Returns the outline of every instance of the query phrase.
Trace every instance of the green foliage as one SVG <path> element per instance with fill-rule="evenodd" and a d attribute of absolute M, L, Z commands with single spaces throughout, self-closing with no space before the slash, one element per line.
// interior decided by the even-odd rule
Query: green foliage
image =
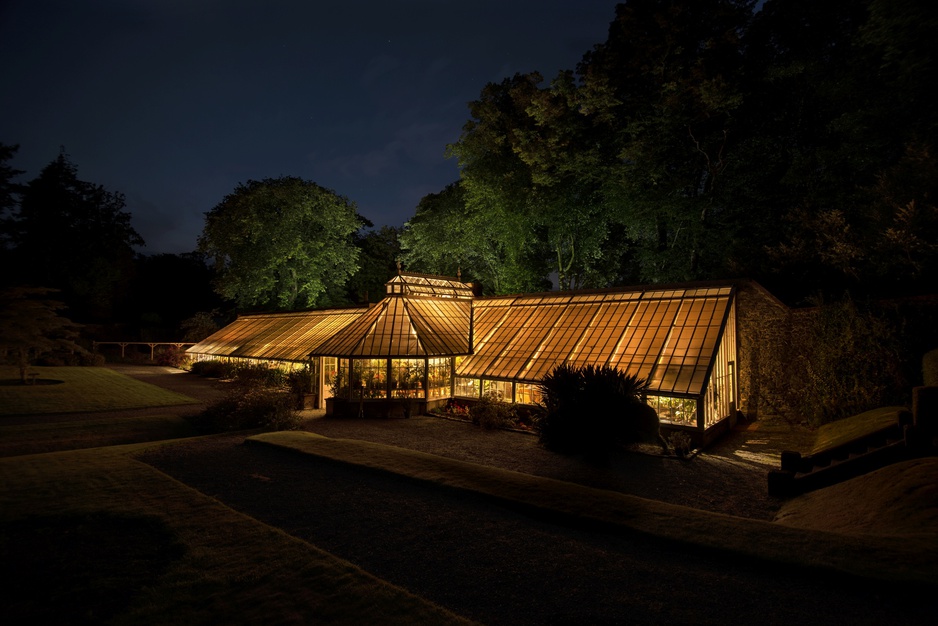
<path fill-rule="evenodd" d="M 657 415 L 642 399 L 649 386 L 645 380 L 607 366 L 596 367 L 591 365 L 580 367 L 560 365 L 545 377 L 539 387 L 545 411 L 535 424 L 541 443 L 549 449 L 566 454 L 583 454 L 592 458 L 603 458 L 618 445 L 643 441 L 657 442 L 660 438 Z"/>
<path fill-rule="evenodd" d="M 385 284 L 396 273 L 397 263 L 401 256 L 400 237 L 403 229 L 383 225 L 380 229 L 357 233 L 354 238 L 354 242 L 359 251 L 359 269 L 349 280 L 346 286 L 346 292 L 349 300 L 355 302 L 376 302 L 385 296 Z"/>
<path fill-rule="evenodd" d="M 216 291 L 223 297 L 233 300 L 241 307 L 263 307 L 290 310 L 328 305 L 336 293 L 341 293 L 347 280 L 357 269 L 359 250 L 352 243 L 352 235 L 362 226 L 353 204 L 347 199 L 314 183 L 293 176 L 242 183 L 206 215 L 206 223 L 199 240 L 199 250 L 214 260 L 216 273 Z"/>
<path fill-rule="evenodd" d="M 465 404 L 452 399 L 450 399 L 440 412 L 443 415 L 455 419 L 470 421 L 470 408 Z"/>
<path fill-rule="evenodd" d="M 516 420 L 516 411 L 511 403 L 504 402 L 497 392 L 490 392 L 483 395 L 479 401 L 469 408 L 469 417 L 472 423 L 485 430 L 494 430 L 513 426 Z"/>
<path fill-rule="evenodd" d="M 205 434 L 253 429 L 288 430 L 297 428 L 299 424 L 299 416 L 294 408 L 295 402 L 291 394 L 285 390 L 249 385 L 237 389 L 227 397 L 211 405 L 201 413 L 190 418 L 196 429 Z"/>
<path fill-rule="evenodd" d="M 157 365 L 181 368 L 188 363 L 188 357 L 184 349 L 172 345 L 164 347 L 157 352 L 155 356 Z"/>
<path fill-rule="evenodd" d="M 283 388 L 286 386 L 287 376 L 283 370 L 279 368 L 269 366 L 262 363 L 258 364 L 250 363 L 240 363 L 235 367 L 234 374 L 234 383 L 238 386 L 246 388 L 254 387 Z"/>
<path fill-rule="evenodd" d="M 123 194 L 108 191 L 102 186 L 79 180 L 76 168 L 64 153 L 43 169 L 37 178 L 29 182 L 22 193 L 18 209 L 9 225 L 19 283 L 58 288 L 76 319 L 109 319 L 126 293 L 133 266 L 134 248 L 145 243 L 131 225 L 131 215 L 124 211 L 125 201 Z"/>
<path fill-rule="evenodd" d="M 30 363 L 44 353 L 55 352 L 80 355 L 88 352 L 76 343 L 80 326 L 58 313 L 65 308 L 64 303 L 45 297 L 57 290 L 45 288 L 29 288 L 22 287 L 8 289 L 0 293 L 0 350 L 9 362 L 16 364 L 19 368 L 21 381 L 25 382 Z"/>
<path fill-rule="evenodd" d="M 928 92 L 937 62 L 929 33 L 938 27 L 938 5 L 913 1 L 861 0 L 854 2 L 768 2 L 754 15 L 752 0 L 637 0 L 617 5 L 607 39 L 588 52 L 574 71 L 563 71 L 546 87 L 537 71 L 484 85 L 458 140 L 447 149 L 459 161 L 460 181 L 424 198 L 401 237 L 405 260 L 418 271 L 453 274 L 457 265 L 495 294 L 536 290 L 550 278 L 560 289 L 746 276 L 760 280 L 788 301 L 800 301 L 812 293 L 907 294 L 932 290 L 928 277 L 938 269 L 938 211 L 934 201 L 938 167 L 936 109 Z"/>
<path fill-rule="evenodd" d="M 313 371 L 308 368 L 290 370 L 285 377 L 286 382 L 291 391 L 295 394 L 305 394 L 314 392 L 315 384 L 315 379 Z"/>
<path fill-rule="evenodd" d="M 927 352 L 923 357 L 922 364 L 923 384 L 926 386 L 938 386 L 938 349 Z"/>
<path fill-rule="evenodd" d="M 797 412 L 815 426 L 856 414 L 898 401 L 894 394 L 902 384 L 900 358 L 897 349 L 896 329 L 883 318 L 868 310 L 862 310 L 850 299 L 818 307 L 794 341 L 800 350 L 792 374 L 792 402 Z"/>
<path fill-rule="evenodd" d="M 209 360 L 196 361 L 192 364 L 190 372 L 203 377 L 222 379 L 224 380 L 233 378 L 237 369 L 235 364 L 229 361 L 215 359 Z"/>
<path fill-rule="evenodd" d="M 668 444 L 677 456 L 684 458 L 690 454 L 692 442 L 692 439 L 688 433 L 678 430 L 670 434 L 668 438 Z"/>
<path fill-rule="evenodd" d="M 216 309 L 209 312 L 201 311 L 196 313 L 191 317 L 181 322 L 181 328 L 183 331 L 183 339 L 188 342 L 198 342 L 206 338 L 220 329 L 216 319 L 219 313 Z"/>

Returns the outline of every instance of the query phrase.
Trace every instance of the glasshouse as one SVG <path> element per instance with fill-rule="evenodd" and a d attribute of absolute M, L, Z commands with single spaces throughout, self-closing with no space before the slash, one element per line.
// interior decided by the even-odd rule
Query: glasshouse
<path fill-rule="evenodd" d="M 455 399 L 470 403 L 487 395 L 506 402 L 537 404 L 539 381 L 560 364 L 610 366 L 649 381 L 647 402 L 655 408 L 664 427 L 690 431 L 706 441 L 734 423 L 749 376 L 740 365 L 741 331 L 740 294 L 751 308 L 784 307 L 752 281 L 742 281 L 482 297 L 477 285 L 456 279 L 401 272 L 386 284 L 386 298 L 371 306 L 288 313 L 246 315 L 187 350 L 193 360 L 224 359 L 264 362 L 277 367 L 310 369 L 315 375 L 315 405 L 331 413 L 390 416 L 427 412 Z"/>

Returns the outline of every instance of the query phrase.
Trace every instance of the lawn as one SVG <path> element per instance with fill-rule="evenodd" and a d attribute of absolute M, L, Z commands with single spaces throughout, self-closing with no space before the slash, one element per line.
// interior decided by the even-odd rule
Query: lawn
<path fill-rule="evenodd" d="M 86 412 L 170 406 L 197 403 L 195 399 L 125 376 L 105 367 L 33 367 L 29 370 L 39 375 L 35 384 L 20 384 L 18 370 L 11 366 L 0 366 L 0 417 L 12 415 L 31 415 L 72 412 Z"/>
<path fill-rule="evenodd" d="M 199 624 L 266 624 L 329 623 L 440 624 L 461 623 L 461 619 L 279 530 L 251 519 L 131 458 L 132 453 L 157 444 L 131 445 L 0 459 L 0 574 L 4 582 L 4 618 L 10 623 Z"/>

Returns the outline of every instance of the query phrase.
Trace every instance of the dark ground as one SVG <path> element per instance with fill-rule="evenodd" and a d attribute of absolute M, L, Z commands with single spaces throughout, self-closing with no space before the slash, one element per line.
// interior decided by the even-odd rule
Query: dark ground
<path fill-rule="evenodd" d="M 149 452 L 140 459 L 244 513 L 339 556 L 380 577 L 469 618 L 491 624 L 630 623 L 759 623 L 933 624 L 934 603 L 911 590 L 817 571 L 797 570 L 635 534 L 617 534 L 545 521 L 471 494 L 429 486 L 399 477 L 243 442 L 244 435 L 226 435 L 190 441 Z M 659 500 L 769 520 L 781 501 L 765 496 L 765 473 L 794 434 L 753 429 L 738 431 L 689 462 L 625 452 L 603 468 L 542 451 L 530 435 L 482 431 L 464 424 L 426 417 L 407 420 L 346 420 L 310 417 L 305 428 L 331 437 L 360 438 L 617 490 Z M 161 382 L 151 374 L 127 371 L 157 385 Z"/>

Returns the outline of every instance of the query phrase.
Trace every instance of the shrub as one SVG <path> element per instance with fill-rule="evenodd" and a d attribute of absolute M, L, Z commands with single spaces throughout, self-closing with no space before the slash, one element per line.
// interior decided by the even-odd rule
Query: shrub
<path fill-rule="evenodd" d="M 159 365 L 173 367 L 180 367 L 186 362 L 188 358 L 185 351 L 175 346 L 171 345 L 159 351 L 156 355 L 156 364 Z"/>
<path fill-rule="evenodd" d="M 204 434 L 227 432 L 252 429 L 289 430 L 297 428 L 300 422 L 299 414 L 295 410 L 292 396 L 287 390 L 251 386 L 240 389 L 208 407 L 199 414 L 190 419 L 198 431 Z"/>
<path fill-rule="evenodd" d="M 486 430 L 491 430 L 513 426 L 515 421 L 515 411 L 512 405 L 503 401 L 497 392 L 490 392 L 483 395 L 480 401 L 469 409 L 469 416 L 472 423 Z"/>
<path fill-rule="evenodd" d="M 203 377 L 223 379 L 229 379 L 233 377 L 236 369 L 234 364 L 228 361 L 216 360 L 204 360 L 192 363 L 191 372 Z"/>
<path fill-rule="evenodd" d="M 657 413 L 641 399 L 649 386 L 645 380 L 607 366 L 596 367 L 591 365 L 579 368 L 561 364 L 546 376 L 539 387 L 545 410 L 536 423 L 540 441 L 548 449 L 567 454 L 584 454 L 592 458 L 603 458 L 614 448 L 623 444 L 647 441 L 658 443 L 666 450 L 668 446 L 659 435 Z"/>
<path fill-rule="evenodd" d="M 103 367 L 106 363 L 106 357 L 102 354 L 90 352 L 87 352 L 79 355 L 79 365 L 83 366 L 98 367 Z"/>
<path fill-rule="evenodd" d="M 450 400 L 447 404 L 440 412 L 445 416 L 462 420 L 470 420 L 470 411 L 469 407 L 454 400 Z"/>
<path fill-rule="evenodd" d="M 297 395 L 302 394 L 313 393 L 314 389 L 314 379 L 313 370 L 306 368 L 301 369 L 295 369 L 286 374 L 286 381 L 292 392 Z"/>
<path fill-rule="evenodd" d="M 234 380 L 237 385 L 244 387 L 260 387 L 277 388 L 286 386 L 286 377 L 282 369 L 269 367 L 265 364 L 241 364 L 235 368 L 234 376 Z"/>

